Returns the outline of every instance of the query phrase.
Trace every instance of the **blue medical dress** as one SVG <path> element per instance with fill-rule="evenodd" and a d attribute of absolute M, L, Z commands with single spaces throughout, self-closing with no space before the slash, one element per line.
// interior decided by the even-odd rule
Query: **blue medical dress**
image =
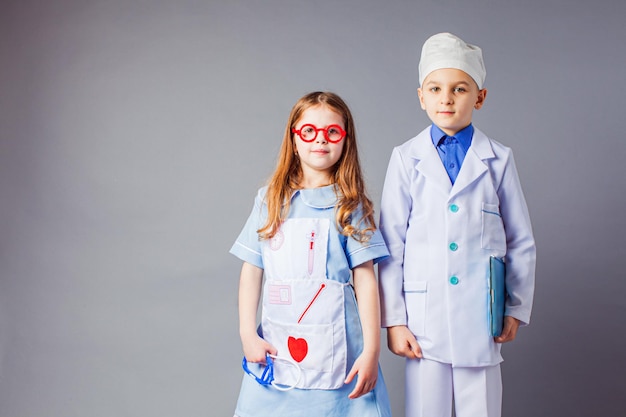
<path fill-rule="evenodd" d="M 304 379 L 293 390 L 281 391 L 271 386 L 261 384 L 244 374 L 235 414 L 240 417 L 306 417 L 310 416 L 341 417 L 391 417 L 391 412 L 386 387 L 380 368 L 375 389 L 356 399 L 349 399 L 348 394 L 354 389 L 358 376 L 348 386 L 342 382 L 363 349 L 362 331 L 353 287 L 349 285 L 352 268 L 371 260 L 376 263 L 389 255 L 381 235 L 377 230 L 368 242 L 360 243 L 339 233 L 335 221 L 335 205 L 337 201 L 334 185 L 319 188 L 299 190 L 292 197 L 289 217 L 273 240 L 259 240 L 257 230 L 263 226 L 267 215 L 264 199 L 266 187 L 259 191 L 251 214 L 231 250 L 232 254 L 249 263 L 264 269 L 263 315 L 259 333 L 277 348 L 279 357 L 289 355 L 302 365 Z M 308 342 L 308 350 L 290 350 L 295 346 L 287 344 L 287 335 L 294 335 L 288 339 Z M 257 375 L 262 375 L 262 365 L 250 363 L 249 367 Z M 329 319 L 328 310 L 339 309 L 340 324 L 336 322 L 337 314 Z M 360 213 L 355 213 L 352 223 L 356 226 L 360 220 Z M 324 305 L 324 298 L 333 300 Z M 326 352 L 327 348 L 333 352 L 329 356 Z M 327 319 L 336 321 L 331 324 L 327 323 Z M 284 323 L 274 325 L 278 320 Z"/>

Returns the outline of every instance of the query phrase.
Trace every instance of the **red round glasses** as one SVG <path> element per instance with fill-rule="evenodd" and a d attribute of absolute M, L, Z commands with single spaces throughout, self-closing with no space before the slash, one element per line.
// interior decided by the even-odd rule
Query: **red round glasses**
<path fill-rule="evenodd" d="M 324 132 L 324 136 L 327 141 L 331 143 L 337 143 L 341 141 L 346 135 L 346 133 L 341 126 L 335 124 L 327 126 L 326 128 L 318 128 L 311 124 L 305 124 L 299 129 L 292 128 L 292 133 L 296 134 L 305 142 L 311 142 L 315 140 L 317 136 L 320 131 Z"/>

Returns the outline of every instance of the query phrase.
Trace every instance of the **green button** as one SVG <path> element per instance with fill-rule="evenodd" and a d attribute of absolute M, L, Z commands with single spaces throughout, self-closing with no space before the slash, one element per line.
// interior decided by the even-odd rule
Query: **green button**
<path fill-rule="evenodd" d="M 455 251 L 458 249 L 458 244 L 457 244 L 453 242 L 452 244 L 451 242 L 449 246 L 450 250 Z"/>
<path fill-rule="evenodd" d="M 456 204 L 451 204 L 449 208 L 451 212 L 455 213 L 458 212 L 459 208 Z"/>
<path fill-rule="evenodd" d="M 452 276 L 449 281 L 452 285 L 456 285 L 460 282 L 459 281 L 458 277 L 454 276 Z"/>

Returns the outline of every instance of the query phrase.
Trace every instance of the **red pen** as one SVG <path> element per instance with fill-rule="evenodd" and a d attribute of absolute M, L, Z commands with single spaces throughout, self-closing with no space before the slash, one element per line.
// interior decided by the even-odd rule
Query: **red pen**
<path fill-rule="evenodd" d="M 313 271 L 314 259 L 314 248 L 315 236 L 315 232 L 314 229 L 311 233 L 309 241 L 309 248 L 308 267 L 308 271 L 309 275 L 311 275 Z"/>
<path fill-rule="evenodd" d="M 316 300 L 326 285 L 322 283 L 319 288 L 318 290 L 309 303 L 299 318 L 297 322 L 299 324 L 302 320 L 312 305 Z"/>

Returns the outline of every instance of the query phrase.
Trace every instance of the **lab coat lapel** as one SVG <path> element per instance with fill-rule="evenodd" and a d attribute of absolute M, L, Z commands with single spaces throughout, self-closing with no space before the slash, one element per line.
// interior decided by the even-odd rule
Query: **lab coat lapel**
<path fill-rule="evenodd" d="M 411 156 L 417 160 L 415 167 L 422 175 L 442 189 L 446 194 L 450 193 L 452 185 L 430 136 L 430 126 L 417 136 L 415 141 L 411 150 Z"/>
<path fill-rule="evenodd" d="M 454 196 L 469 186 L 487 172 L 488 168 L 484 160 L 490 159 L 495 157 L 488 138 L 482 132 L 475 128 L 472 143 L 466 155 L 458 176 L 450 192 L 450 197 Z"/>

